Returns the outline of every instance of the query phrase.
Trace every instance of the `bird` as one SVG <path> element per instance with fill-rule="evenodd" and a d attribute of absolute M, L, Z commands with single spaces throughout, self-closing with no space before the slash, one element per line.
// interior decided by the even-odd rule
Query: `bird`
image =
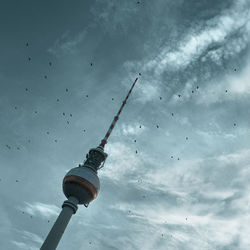
<path fill-rule="evenodd" d="M 162 236 L 163 238 L 163 233 Z"/>
<path fill-rule="evenodd" d="M 159 125 L 156 125 L 157 128 L 159 128 Z"/>
<path fill-rule="evenodd" d="M 17 109 L 16 105 L 15 108 L 16 109 Z"/>
<path fill-rule="evenodd" d="M 18 180 L 15 181 L 18 182 Z"/>
<path fill-rule="evenodd" d="M 59 99 L 57 99 L 57 102 L 59 102 Z"/>
<path fill-rule="evenodd" d="M 88 97 L 88 95 L 85 96 Z"/>
<path fill-rule="evenodd" d="M 91 242 L 88 243 L 91 244 Z"/>
<path fill-rule="evenodd" d="M 136 140 L 133 141 L 136 142 Z"/>
<path fill-rule="evenodd" d="M 17 150 L 20 150 L 19 146 L 18 148 L 17 146 Z"/>
<path fill-rule="evenodd" d="M 28 57 L 28 60 L 31 61 L 31 57 Z"/>
<path fill-rule="evenodd" d="M 226 94 L 228 91 L 229 90 L 225 90 Z"/>
<path fill-rule="evenodd" d="M 72 117 L 72 114 L 70 114 L 70 117 Z"/>
<path fill-rule="evenodd" d="M 48 224 L 50 222 L 48 219 Z"/>
<path fill-rule="evenodd" d="M 178 95 L 179 99 L 181 96 L 179 93 Z"/>
<path fill-rule="evenodd" d="M 32 215 L 30 215 L 30 218 L 32 218 Z"/>
<path fill-rule="evenodd" d="M 23 214 L 25 213 L 23 212 L 22 212 Z"/>
<path fill-rule="evenodd" d="M 54 141 L 55 142 L 57 142 L 56 138 Z"/>
<path fill-rule="evenodd" d="M 49 62 L 49 65 L 52 66 L 52 62 Z"/>
<path fill-rule="evenodd" d="M 83 131 L 86 132 L 85 128 Z"/>
<path fill-rule="evenodd" d="M 93 66 L 93 63 L 90 63 L 91 66 Z"/>
<path fill-rule="evenodd" d="M 173 156 L 170 157 L 173 158 Z"/>
<path fill-rule="evenodd" d="M 67 124 L 69 124 L 69 121 L 67 121 Z"/>
<path fill-rule="evenodd" d="M 179 160 L 180 160 L 180 158 L 176 159 Z"/>
<path fill-rule="evenodd" d="M 233 70 L 236 71 L 236 68 Z"/>
<path fill-rule="evenodd" d="M 139 0 L 138 2 L 137 0 L 137 4 L 140 4 Z"/>
<path fill-rule="evenodd" d="M 141 128 L 141 125 L 138 127 Z"/>
<path fill-rule="evenodd" d="M 131 210 L 127 211 L 130 213 L 131 213 Z"/>
<path fill-rule="evenodd" d="M 136 155 L 138 153 L 137 149 L 136 151 Z"/>
<path fill-rule="evenodd" d="M 236 126 L 236 123 L 234 123 L 234 126 Z"/>
<path fill-rule="evenodd" d="M 47 79 L 47 75 L 44 75 L 44 78 Z"/>
<path fill-rule="evenodd" d="M 5 146 L 9 149 L 10 149 L 12 148 L 8 145 Z"/>
<path fill-rule="evenodd" d="M 163 97 L 159 97 L 161 101 L 162 98 Z"/>
<path fill-rule="evenodd" d="M 141 73 L 139 73 L 139 76 L 141 76 Z"/>
<path fill-rule="evenodd" d="M 171 113 L 172 116 L 174 116 L 174 113 Z"/>
<path fill-rule="evenodd" d="M 199 89 L 199 86 L 197 86 L 196 89 Z"/>
<path fill-rule="evenodd" d="M 193 89 L 192 92 L 193 93 L 194 93 Z"/>
<path fill-rule="evenodd" d="M 66 92 L 68 92 L 68 88 L 66 88 Z"/>
<path fill-rule="evenodd" d="M 28 41 L 26 44 L 26 47 L 30 46 L 29 45 Z"/>
<path fill-rule="evenodd" d="M 27 91 L 28 91 L 28 88 L 24 89 Z"/>
<path fill-rule="evenodd" d="M 37 114 L 37 111 L 34 112 Z"/>
<path fill-rule="evenodd" d="M 114 100 L 114 98 L 111 99 Z"/>
<path fill-rule="evenodd" d="M 187 218 L 186 219 L 187 221 Z"/>
<path fill-rule="evenodd" d="M 49 131 L 45 132 L 49 135 Z"/>
<path fill-rule="evenodd" d="M 188 140 L 188 137 L 186 137 L 186 140 Z"/>
<path fill-rule="evenodd" d="M 63 111 L 63 116 L 65 116 L 65 113 Z"/>

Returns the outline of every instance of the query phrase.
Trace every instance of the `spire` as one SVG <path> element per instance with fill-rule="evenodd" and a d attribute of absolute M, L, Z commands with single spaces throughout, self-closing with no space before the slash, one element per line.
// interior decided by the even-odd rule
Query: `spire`
<path fill-rule="evenodd" d="M 105 136 L 101 142 L 99 146 L 101 146 L 103 149 L 105 145 L 106 144 L 109 137 L 116 123 L 119 118 L 119 116 L 122 110 L 125 105 L 128 98 L 132 91 L 132 90 L 134 87 L 138 79 L 139 78 L 136 78 L 132 86 L 123 102 L 118 112 L 114 118 Z"/>

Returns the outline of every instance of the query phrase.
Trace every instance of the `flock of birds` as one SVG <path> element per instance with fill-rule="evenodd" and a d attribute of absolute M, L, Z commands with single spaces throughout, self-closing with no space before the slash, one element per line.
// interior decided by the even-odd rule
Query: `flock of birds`
<path fill-rule="evenodd" d="M 11 150 L 11 146 L 7 144 L 6 143 L 6 148 L 10 150 Z M 52 66 L 52 62 L 50 61 L 48 62 L 49 66 Z M 66 114 L 67 113 L 63 112 L 62 114 L 65 118 Z M 73 114 L 71 113 L 70 112 L 69 117 L 73 117 Z M 67 87 L 64 91 L 69 92 L 69 90 Z M 60 102 L 60 100 L 58 97 L 55 101 Z M 174 157 L 172 154 L 169 158 L 174 159 Z M 29 47 L 29 43 L 27 41 L 26 46 L 27 47 Z M 44 75 L 44 78 L 46 79 L 49 77 L 46 75 Z M 25 88 L 25 91 L 27 92 L 30 90 L 27 88 Z M 147 197 L 144 195 L 142 195 L 142 198 L 144 199 Z M 28 61 L 31 61 L 31 57 L 28 57 Z M 93 67 L 93 63 L 91 61 L 90 66 Z M 196 90 L 198 90 L 200 86 L 196 86 Z M 157 123 L 156 128 L 159 129 L 159 125 Z M 176 95 L 180 98 L 181 98 L 181 94 Z M 14 109 L 17 110 L 18 108 L 19 107 L 15 106 Z M 35 110 L 34 113 L 37 114 L 38 112 L 39 111 Z M 51 132 L 47 131 L 46 134 L 49 135 L 50 133 Z M 28 139 L 28 143 L 31 143 L 31 141 L 32 140 Z M 57 143 L 58 141 L 59 140 L 55 139 L 54 142 Z M 20 147 L 16 147 L 17 150 L 20 150 Z M 135 153 L 138 154 L 138 150 L 135 150 Z M 171 113 L 172 118 L 174 114 L 175 113 Z M 140 130 L 142 127 L 140 124 L 139 126 Z M 135 144 L 137 141 L 135 138 L 134 140 Z M 177 158 L 178 162 L 180 159 L 178 156 Z M 131 210 L 129 210 L 128 213 L 131 214 Z M 162 98 L 160 95 L 159 99 L 162 100 Z M 186 137 L 185 140 L 187 140 L 190 138 Z M 114 101 L 114 97 L 110 100 Z M 69 124 L 69 120 L 67 120 L 67 124 Z M 86 132 L 85 128 L 82 132 Z M 142 180 L 138 180 L 138 182 L 142 182 Z M 29 218 L 33 218 L 31 214 Z M 50 223 L 50 219 L 46 222 Z M 137 4 L 141 3 L 138 0 Z M 228 91 L 229 90 L 225 90 L 226 94 Z M 236 126 L 236 123 L 234 123 L 233 126 Z M 19 181 L 20 180 L 16 180 L 17 184 Z M 165 234 L 161 234 L 162 238 L 164 235 Z M 141 73 L 139 73 L 139 76 L 141 76 Z M 192 90 L 192 93 L 194 93 L 194 90 Z M 86 98 L 88 98 L 88 95 L 86 95 Z M 89 242 L 89 244 L 92 244 L 92 242 Z M 24 210 L 22 213 L 25 214 Z M 233 70 L 236 71 L 236 69 Z M 1 178 L 0 180 L 1 182 Z M 187 218 L 186 219 L 187 221 Z M 172 238 L 172 235 L 171 236 Z"/>
<path fill-rule="evenodd" d="M 11 150 L 11 146 L 8 144 L 6 144 L 6 149 L 7 147 L 10 151 Z M 50 61 L 48 62 L 49 66 L 52 66 L 52 62 Z M 92 67 L 93 66 L 93 62 L 90 62 L 90 66 Z M 29 47 L 29 43 L 27 41 L 26 46 L 27 47 Z M 25 88 L 25 91 L 27 92 L 30 90 L 27 88 Z M 67 88 L 64 90 L 67 92 L 69 92 L 69 89 Z M 36 110 L 33 112 L 36 114 L 38 114 L 38 111 Z M 66 113 L 64 112 L 61 114 L 64 116 L 66 116 Z M 45 80 L 46 79 L 48 78 L 47 75 L 44 75 Z M 31 61 L 31 57 L 28 57 L 28 61 Z M 181 98 L 181 94 L 177 94 L 178 97 Z M 13 108 L 16 110 L 19 108 L 16 106 Z M 59 141 L 56 139 L 53 141 L 56 143 Z M 200 89 L 199 88 L 199 86 L 196 86 L 196 90 Z M 50 134 L 48 130 L 47 132 L 46 132 L 48 136 Z M 59 102 L 60 100 L 58 97 L 56 101 Z M 20 150 L 20 147 L 16 147 L 17 150 Z M 138 154 L 138 150 L 135 150 L 135 153 Z M 71 112 L 69 115 L 71 117 L 73 116 Z M 67 120 L 67 124 L 71 123 L 69 122 L 71 121 Z M 172 118 L 174 115 L 174 113 L 171 113 Z M 157 123 L 156 128 L 159 128 L 159 126 Z M 159 99 L 162 100 L 162 98 L 160 95 Z M 29 144 L 31 142 L 30 139 L 28 140 Z M 112 96 L 111 100 L 113 101 L 114 99 Z M 228 91 L 229 90 L 225 90 L 226 94 Z M 236 126 L 236 123 L 232 124 L 235 126 Z M 188 140 L 188 137 L 184 138 L 187 140 Z M 83 131 L 84 132 L 86 132 L 85 128 Z M 179 156 L 177 159 L 178 160 L 180 160 Z M 141 76 L 141 73 L 139 73 L 139 76 Z M 192 90 L 192 93 L 194 93 L 194 90 Z M 88 95 L 86 95 L 86 98 L 88 98 Z M 140 124 L 139 128 L 142 128 Z M 173 159 L 173 156 L 171 156 L 171 159 Z M 137 3 L 139 4 L 140 2 L 138 1 Z M 236 71 L 236 69 L 233 70 Z M 136 140 L 133 141 L 136 142 Z"/>

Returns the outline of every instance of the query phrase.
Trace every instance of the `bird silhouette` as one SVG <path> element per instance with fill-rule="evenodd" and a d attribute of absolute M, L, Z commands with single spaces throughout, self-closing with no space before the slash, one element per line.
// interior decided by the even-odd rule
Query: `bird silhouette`
<path fill-rule="evenodd" d="M 93 63 L 90 63 L 91 66 L 93 66 Z"/>
<path fill-rule="evenodd" d="M 65 116 L 65 113 L 63 111 L 63 116 Z"/>
<path fill-rule="evenodd" d="M 47 75 L 44 75 L 44 78 L 47 79 Z"/>
<path fill-rule="evenodd" d="M 48 224 L 50 222 L 48 219 Z"/>
<path fill-rule="evenodd" d="M 35 111 L 36 114 L 39 112 Z"/>
<path fill-rule="evenodd" d="M 114 100 L 114 98 L 111 99 Z"/>
<path fill-rule="evenodd" d="M 68 88 L 66 88 L 66 92 L 68 92 Z"/>
<path fill-rule="evenodd" d="M 226 94 L 228 91 L 229 90 L 225 90 Z"/>
<path fill-rule="evenodd" d="M 85 96 L 88 97 L 88 95 Z"/>
<path fill-rule="evenodd" d="M 49 131 L 45 132 L 49 135 Z"/>
<path fill-rule="evenodd" d="M 15 108 L 16 109 L 17 109 L 16 105 Z"/>
<path fill-rule="evenodd" d="M 85 128 L 83 131 L 86 132 Z"/>
<path fill-rule="evenodd" d="M 156 125 L 157 128 L 159 128 L 159 125 Z"/>
<path fill-rule="evenodd" d="M 16 182 L 19 182 L 17 179 Z"/>
<path fill-rule="evenodd" d="M 24 89 L 27 91 L 28 91 L 28 88 Z"/>
<path fill-rule="evenodd" d="M 28 60 L 31 61 L 31 57 L 28 57 Z"/>
<path fill-rule="evenodd" d="M 136 140 L 133 141 L 136 142 Z"/>
<path fill-rule="evenodd" d="M 19 146 L 18 148 L 17 146 L 17 150 L 20 150 Z"/>
<path fill-rule="evenodd" d="M 233 70 L 236 71 L 236 68 Z"/>
<path fill-rule="evenodd" d="M 9 149 L 11 149 L 11 146 L 7 145 L 5 146 Z"/>
<path fill-rule="evenodd" d="M 138 127 L 141 128 L 141 125 Z"/>
<path fill-rule="evenodd" d="M 199 89 L 199 86 L 197 86 L 196 89 Z"/>
<path fill-rule="evenodd" d="M 236 123 L 234 123 L 234 126 L 236 126 Z"/>
<path fill-rule="evenodd" d="M 70 114 L 70 117 L 72 117 L 72 114 Z"/>
<path fill-rule="evenodd" d="M 28 41 L 26 44 L 26 47 L 30 46 L 29 45 Z"/>
<path fill-rule="evenodd" d="M 186 137 L 186 140 L 188 140 L 188 137 Z"/>
<path fill-rule="evenodd" d="M 57 140 L 56 139 L 53 141 L 57 143 Z"/>
<path fill-rule="evenodd" d="M 162 98 L 163 97 L 159 97 L 161 101 Z"/>
<path fill-rule="evenodd" d="M 180 160 L 180 158 L 176 159 L 179 160 Z"/>
<path fill-rule="evenodd" d="M 59 99 L 57 99 L 57 102 L 59 102 Z"/>
<path fill-rule="evenodd" d="M 136 155 L 138 153 L 137 149 L 136 151 Z"/>
<path fill-rule="evenodd" d="M 173 158 L 173 156 L 170 157 Z"/>
<path fill-rule="evenodd" d="M 174 113 L 171 113 L 172 116 L 174 116 Z"/>
<path fill-rule="evenodd" d="M 141 73 L 139 73 L 139 76 L 141 76 Z"/>
<path fill-rule="evenodd" d="M 67 121 L 67 124 L 69 124 L 69 121 Z"/>
<path fill-rule="evenodd" d="M 52 66 L 52 62 L 49 62 L 49 65 Z"/>
<path fill-rule="evenodd" d="M 193 89 L 192 92 L 193 93 L 194 93 Z"/>
<path fill-rule="evenodd" d="M 181 96 L 179 93 L 178 95 L 179 99 Z"/>

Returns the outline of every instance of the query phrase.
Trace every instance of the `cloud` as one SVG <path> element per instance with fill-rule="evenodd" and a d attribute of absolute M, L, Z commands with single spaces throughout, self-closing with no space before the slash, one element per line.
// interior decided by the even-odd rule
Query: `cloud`
<path fill-rule="evenodd" d="M 58 39 L 57 39 L 52 47 L 48 49 L 48 52 L 58 57 L 59 57 L 62 55 L 69 55 L 75 53 L 75 50 L 79 44 L 83 41 L 86 36 L 87 32 L 86 28 L 85 30 L 84 30 L 76 35 L 72 38 L 69 31 L 67 31 Z"/>
<path fill-rule="evenodd" d="M 33 204 L 26 202 L 25 203 L 25 207 L 23 208 L 18 208 L 22 211 L 26 211 L 25 212 L 31 215 L 38 215 L 46 218 L 50 218 L 54 216 L 57 216 L 61 210 L 61 209 L 54 205 L 46 204 L 38 202 L 34 202 Z"/>

